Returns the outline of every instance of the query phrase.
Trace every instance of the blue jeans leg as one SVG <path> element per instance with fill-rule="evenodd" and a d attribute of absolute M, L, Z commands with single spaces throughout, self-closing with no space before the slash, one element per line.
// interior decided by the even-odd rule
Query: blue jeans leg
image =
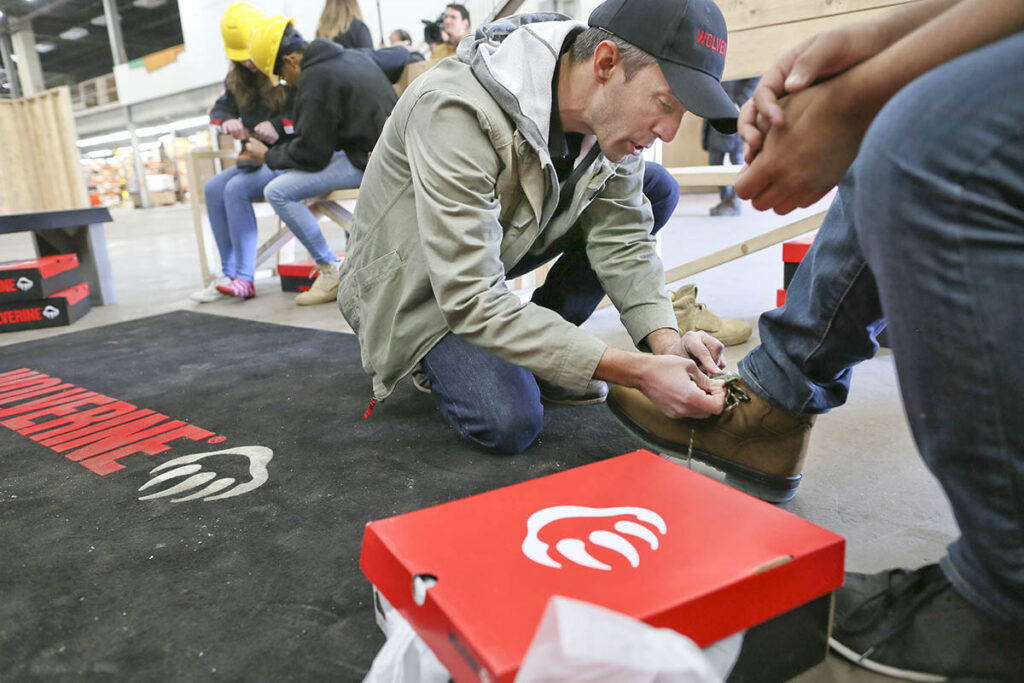
<path fill-rule="evenodd" d="M 302 200 L 317 197 L 339 189 L 357 188 L 364 172 L 352 164 L 344 153 L 340 151 L 335 153 L 330 163 L 321 171 L 313 172 L 290 170 L 268 183 L 264 192 L 266 199 L 319 265 L 337 262 L 337 257 L 320 230 L 318 221 Z"/>
<path fill-rule="evenodd" d="M 508 276 L 516 277 L 534 269 L 561 252 L 561 255 L 546 276 L 544 284 L 535 290 L 532 297 L 532 302 L 558 312 L 569 322 L 580 325 L 588 319 L 605 295 L 603 288 L 587 257 L 581 229 L 573 228 L 553 252 L 538 258 L 528 257 L 514 267 Z M 654 217 L 652 234 L 656 234 L 667 222 L 675 210 L 679 197 L 679 185 L 664 167 L 654 163 L 646 163 L 644 174 L 643 192 L 651 204 Z"/>
<path fill-rule="evenodd" d="M 1019 33 L 933 70 L 904 89 L 881 111 L 864 142 L 854 203 L 858 218 L 856 226 L 867 260 L 877 277 L 908 419 L 920 452 L 948 496 L 961 533 L 942 562 L 946 574 L 965 597 L 992 614 L 1024 622 L 1024 367 L 1024 315 L 1024 127 L 1024 70 L 1007 67 L 1024 64 L 1024 34 Z"/>
<path fill-rule="evenodd" d="M 223 199 L 230 237 L 231 259 L 235 278 L 253 282 L 254 276 L 258 236 L 258 227 L 252 203 L 262 198 L 265 186 L 280 173 L 264 165 L 255 170 L 239 172 L 229 179 L 224 188 Z"/>
<path fill-rule="evenodd" d="M 789 285 L 784 306 L 762 314 L 759 321 L 760 344 L 738 363 L 739 372 L 763 398 L 790 413 L 823 413 L 846 402 L 853 365 L 875 356 L 878 348 L 877 337 L 885 325 L 874 276 L 864 259 L 853 227 L 855 208 L 852 204 L 856 185 L 855 170 L 850 170 L 840 183 L 838 195 L 829 210 L 816 237 Z"/>
<path fill-rule="evenodd" d="M 742 140 L 738 134 L 733 134 L 729 139 L 727 147 L 720 148 L 716 147 L 709 150 L 709 164 L 713 166 L 724 164 L 724 159 L 728 156 L 733 165 L 742 165 L 743 161 L 742 154 Z M 725 200 L 736 199 L 735 191 L 733 186 L 719 186 L 720 199 Z"/>
<path fill-rule="evenodd" d="M 543 414 L 538 385 L 530 372 L 472 344 L 450 332 L 426 354 L 421 363 L 431 382 L 432 394 L 438 409 L 445 420 L 460 436 L 489 451 L 500 454 L 517 454 L 529 447 L 540 433 L 543 422 Z"/>
<path fill-rule="evenodd" d="M 204 185 L 204 194 L 208 218 L 221 261 L 222 273 L 227 277 L 232 278 L 236 277 L 236 265 L 234 260 L 228 216 L 224 194 L 227 183 L 242 172 L 236 165 L 217 174 Z"/>

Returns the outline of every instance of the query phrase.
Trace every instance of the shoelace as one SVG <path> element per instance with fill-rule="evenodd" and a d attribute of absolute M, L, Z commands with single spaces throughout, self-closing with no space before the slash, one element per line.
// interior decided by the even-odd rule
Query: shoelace
<path fill-rule="evenodd" d="M 734 374 L 728 374 L 720 377 L 726 382 L 726 394 L 723 414 L 734 409 L 741 403 L 751 401 L 750 396 L 739 384 L 740 375 Z M 687 452 L 686 461 L 688 467 L 692 459 L 693 445 L 695 434 L 695 427 L 691 427 L 691 432 Z"/>
<path fill-rule="evenodd" d="M 884 612 L 880 610 L 878 615 L 868 620 L 858 628 L 849 628 L 848 625 L 856 625 L 856 618 L 867 610 L 875 609 L 880 600 L 886 608 L 905 603 L 900 616 L 893 625 L 864 652 L 860 655 L 861 659 L 868 657 L 877 649 L 905 630 L 913 620 L 920 607 L 933 599 L 949 586 L 938 565 L 929 565 L 914 572 L 907 573 L 903 570 L 891 570 L 889 576 L 889 584 L 885 590 L 866 598 L 846 615 L 841 625 L 844 630 L 855 633 L 863 631 L 874 626 Z"/>

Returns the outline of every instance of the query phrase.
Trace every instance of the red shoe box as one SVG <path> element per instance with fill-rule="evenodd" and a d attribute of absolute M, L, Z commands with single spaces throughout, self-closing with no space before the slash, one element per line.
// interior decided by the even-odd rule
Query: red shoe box
<path fill-rule="evenodd" d="M 77 321 L 90 310 L 89 292 L 88 285 L 83 282 L 62 291 L 57 292 L 41 300 L 5 302 L 0 304 L 0 333 L 42 328 L 65 326 Z"/>
<path fill-rule="evenodd" d="M 76 254 L 62 254 L 27 260 L 13 261 L 0 263 L 0 302 L 39 300 L 83 282 L 78 266 L 78 260 Z"/>
<path fill-rule="evenodd" d="M 316 275 L 316 261 L 311 259 L 290 263 L 282 263 L 278 265 L 278 272 L 280 279 L 282 291 L 291 292 L 301 292 L 308 291 L 314 282 Z M 345 254 L 338 254 L 340 259 L 344 258 Z"/>
<path fill-rule="evenodd" d="M 806 606 L 813 606 L 817 628 L 811 659 L 782 674 L 770 673 L 771 662 L 747 662 L 749 673 L 729 680 L 785 680 L 825 657 L 831 591 L 843 581 L 844 539 L 807 521 L 647 451 L 636 452 L 490 492 L 367 524 L 363 541 L 360 567 L 376 588 L 405 617 L 457 681 L 512 681 L 551 595 L 561 595 L 601 605 L 649 623 L 681 632 L 703 647 L 739 631 L 783 617 L 790 620 Z M 773 650 L 764 650 L 759 659 L 783 658 L 794 643 L 779 648 L 777 632 Z M 437 581 L 423 593 L 423 579 Z"/>

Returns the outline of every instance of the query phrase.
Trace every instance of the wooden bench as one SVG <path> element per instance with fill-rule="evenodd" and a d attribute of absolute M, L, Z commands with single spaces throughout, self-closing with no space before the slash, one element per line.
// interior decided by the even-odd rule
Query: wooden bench
<path fill-rule="evenodd" d="M 666 270 L 666 285 L 818 229 L 826 212 L 820 212 Z M 193 189 L 193 213 L 204 285 L 215 280 L 214 267 L 209 264 L 216 263 L 218 257 L 215 246 L 205 235 L 205 203 L 201 192 L 206 180 L 198 170 L 200 160 L 231 159 L 235 153 L 197 148 L 189 153 L 187 162 L 190 181 Z M 734 184 L 740 166 L 696 166 L 671 168 L 667 169 L 681 187 L 702 187 Z M 358 189 L 347 189 L 333 192 L 314 201 L 311 205 L 347 230 L 350 226 L 353 218 L 352 213 L 337 203 L 343 201 L 355 201 L 358 196 Z M 278 230 L 258 246 L 256 263 L 257 268 L 273 256 L 278 255 L 278 263 L 294 258 L 282 249 L 289 244 L 293 236 L 289 229 L 278 220 Z M 542 283 L 550 264 L 515 280 L 512 288 L 521 289 L 535 287 Z M 608 306 L 610 302 L 606 297 L 600 307 Z"/>
<path fill-rule="evenodd" d="M 75 254 L 79 262 L 79 268 L 89 288 L 90 302 L 97 305 L 108 305 L 116 303 L 113 280 L 103 227 L 103 223 L 111 222 L 112 218 L 107 208 L 73 209 L 0 215 L 0 234 L 31 231 L 37 256 L 48 256 L 58 254 Z"/>
<path fill-rule="evenodd" d="M 200 270 L 204 285 L 208 285 L 216 279 L 219 268 L 219 255 L 209 230 L 204 191 L 205 184 L 214 174 L 209 171 L 216 170 L 212 162 L 234 160 L 237 156 L 235 152 L 228 150 L 219 151 L 208 148 L 193 148 L 186 157 L 187 171 L 192 192 L 191 200 L 194 226 L 199 256 Z M 277 264 L 293 260 L 293 233 L 278 218 L 276 231 L 257 246 L 256 270 L 273 257 L 278 257 L 272 268 L 272 275 L 277 275 Z M 337 190 L 310 202 L 310 206 L 348 230 L 351 224 L 353 214 L 337 202 L 352 201 L 358 197 L 358 189 Z"/>

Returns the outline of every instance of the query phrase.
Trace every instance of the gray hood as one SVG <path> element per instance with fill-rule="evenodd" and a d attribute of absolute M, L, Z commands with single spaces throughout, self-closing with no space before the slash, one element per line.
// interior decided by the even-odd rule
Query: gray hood
<path fill-rule="evenodd" d="M 551 164 L 548 146 L 552 100 L 551 84 L 560 50 L 568 35 L 586 29 L 586 24 L 575 21 L 559 13 L 535 13 L 512 16 L 478 28 L 474 34 L 463 39 L 458 46 L 456 58 L 470 66 L 477 79 L 505 112 L 510 116 L 524 137 L 536 150 L 544 166 Z M 589 141 L 585 141 L 584 150 L 589 147 Z"/>

